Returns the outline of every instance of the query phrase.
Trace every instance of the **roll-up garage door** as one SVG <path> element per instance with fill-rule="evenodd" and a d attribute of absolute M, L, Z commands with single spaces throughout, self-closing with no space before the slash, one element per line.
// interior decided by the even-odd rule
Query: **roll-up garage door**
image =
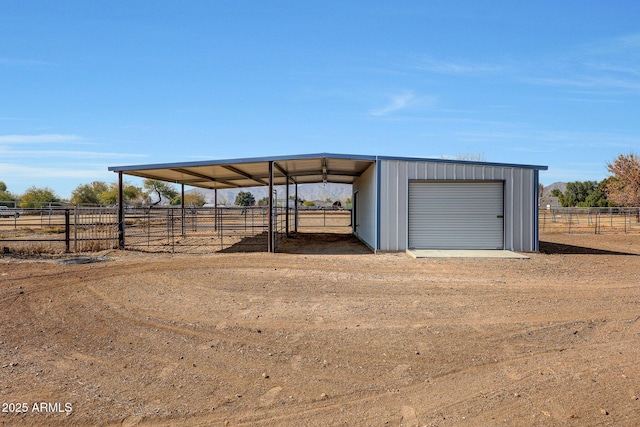
<path fill-rule="evenodd" d="M 416 181 L 409 183 L 409 247 L 413 249 L 503 249 L 504 222 L 503 181 L 460 181 L 434 182 Z"/>

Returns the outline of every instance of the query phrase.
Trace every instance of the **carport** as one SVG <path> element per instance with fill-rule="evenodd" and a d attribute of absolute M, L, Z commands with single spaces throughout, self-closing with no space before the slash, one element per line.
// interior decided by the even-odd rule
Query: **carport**
<path fill-rule="evenodd" d="M 280 184 L 286 186 L 286 224 L 284 228 L 289 234 L 289 185 L 294 184 L 297 201 L 297 184 L 320 183 L 335 183 L 352 184 L 352 233 L 373 251 L 440 250 L 500 250 L 534 252 L 539 250 L 538 220 L 539 171 L 547 170 L 546 166 L 440 159 L 334 154 L 317 154 L 116 167 L 108 168 L 119 174 L 119 243 L 123 248 L 125 236 L 122 178 L 124 174 L 181 184 L 184 204 L 184 185 L 214 190 L 261 186 L 269 186 L 267 246 L 268 252 L 275 252 L 276 231 L 273 226 L 274 212 L 273 187 Z"/>
<path fill-rule="evenodd" d="M 123 194 L 123 174 L 173 183 L 181 185 L 182 209 L 184 210 L 185 186 L 214 190 L 217 203 L 217 190 L 263 186 L 268 186 L 268 231 L 267 248 L 268 252 L 275 252 L 275 243 L 273 186 L 286 186 L 286 200 L 289 200 L 289 187 L 294 184 L 294 197 L 298 201 L 298 184 L 331 183 L 352 184 L 370 167 L 376 163 L 377 156 L 347 155 L 321 153 L 317 154 L 204 161 L 109 167 L 110 171 L 118 173 L 119 190 L 118 195 L 118 233 L 119 247 L 124 248 L 126 235 L 125 230 Z M 285 226 L 287 235 L 290 231 L 289 216 L 287 213 Z M 297 210 L 297 202 L 293 209 Z M 286 209 L 290 209 L 287 202 Z"/>

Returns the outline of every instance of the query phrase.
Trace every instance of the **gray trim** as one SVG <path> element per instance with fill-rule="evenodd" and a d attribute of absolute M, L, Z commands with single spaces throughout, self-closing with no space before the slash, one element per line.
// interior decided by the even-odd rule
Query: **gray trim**
<path fill-rule="evenodd" d="M 168 169 L 186 167 L 209 166 L 224 165 L 232 163 L 236 164 L 245 163 L 257 163 L 273 161 L 304 160 L 322 158 L 332 158 L 337 159 L 369 161 L 389 160 L 419 162 L 428 162 L 458 164 L 487 166 L 510 167 L 525 169 L 548 170 L 548 166 L 532 165 L 471 161 L 443 159 L 370 155 L 339 154 L 333 153 L 319 153 L 315 154 L 309 154 L 278 156 L 247 158 L 225 159 L 212 160 L 192 162 L 184 162 L 136 165 L 116 166 L 107 167 L 109 171 L 126 171 L 150 169 Z"/>
<path fill-rule="evenodd" d="M 444 163 L 451 164 L 474 165 L 485 166 L 508 167 L 522 169 L 548 170 L 548 166 L 515 164 L 506 163 L 488 162 L 475 161 L 455 160 L 447 159 L 425 158 L 406 157 L 384 156 L 376 156 L 377 160 L 403 161 L 410 162 L 421 162 Z"/>
<path fill-rule="evenodd" d="M 381 220 L 380 216 L 381 212 L 381 165 L 377 158 L 376 161 L 376 247 L 376 251 L 380 249 L 381 245 L 381 232 L 380 234 L 381 226 Z"/>
<path fill-rule="evenodd" d="M 539 173 L 540 172 L 536 171 L 534 177 L 535 194 L 534 205 L 535 214 L 534 217 L 534 252 L 539 252 L 539 203 L 540 199 L 539 188 Z"/>

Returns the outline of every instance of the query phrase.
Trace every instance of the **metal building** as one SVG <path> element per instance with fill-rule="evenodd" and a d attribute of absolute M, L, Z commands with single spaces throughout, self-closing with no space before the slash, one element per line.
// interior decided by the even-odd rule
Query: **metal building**
<path fill-rule="evenodd" d="M 306 183 L 339 182 L 353 185 L 353 233 L 374 251 L 404 251 L 410 249 L 499 249 L 529 252 L 538 251 L 538 186 L 540 170 L 547 170 L 547 166 L 540 166 L 437 159 L 352 155 L 322 153 L 302 155 L 115 167 L 108 169 L 118 173 L 120 183 L 124 174 L 167 181 L 184 185 L 212 189 L 282 185 L 288 186 Z M 125 232 L 122 228 L 121 233 L 123 245 Z M 269 251 L 275 251 L 270 242 Z"/>
<path fill-rule="evenodd" d="M 378 156 L 375 163 L 353 183 L 355 218 L 355 234 L 373 249 L 384 251 L 404 251 L 408 249 L 499 249 L 530 252 L 538 251 L 538 193 L 539 171 L 546 170 L 547 166 L 539 166 L 430 159 L 384 157 Z"/>

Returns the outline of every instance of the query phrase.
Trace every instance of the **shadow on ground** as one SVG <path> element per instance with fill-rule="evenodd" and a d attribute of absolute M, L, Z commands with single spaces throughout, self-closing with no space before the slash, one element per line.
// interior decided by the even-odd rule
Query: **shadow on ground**
<path fill-rule="evenodd" d="M 267 252 L 267 232 L 263 232 L 254 236 L 243 237 L 240 241 L 225 248 L 216 252 L 223 253 L 240 253 L 263 252 Z"/>
<path fill-rule="evenodd" d="M 295 254 L 308 254 L 359 255 L 372 254 L 372 251 L 355 236 L 351 234 L 317 233 L 296 233 L 287 238 L 281 240 L 278 245 L 277 252 Z"/>
<path fill-rule="evenodd" d="M 372 251 L 356 237 L 350 234 L 332 233 L 291 233 L 289 237 L 279 236 L 276 253 L 301 254 L 359 255 L 362 254 L 372 254 Z M 255 236 L 245 237 L 238 242 L 217 252 L 224 253 L 261 252 L 267 252 L 267 232 Z"/>
<path fill-rule="evenodd" d="M 593 248 L 578 246 L 557 243 L 540 241 L 540 252 L 546 254 L 572 254 L 595 255 L 611 255 L 640 256 L 640 255 L 636 253 L 613 251 Z"/>

